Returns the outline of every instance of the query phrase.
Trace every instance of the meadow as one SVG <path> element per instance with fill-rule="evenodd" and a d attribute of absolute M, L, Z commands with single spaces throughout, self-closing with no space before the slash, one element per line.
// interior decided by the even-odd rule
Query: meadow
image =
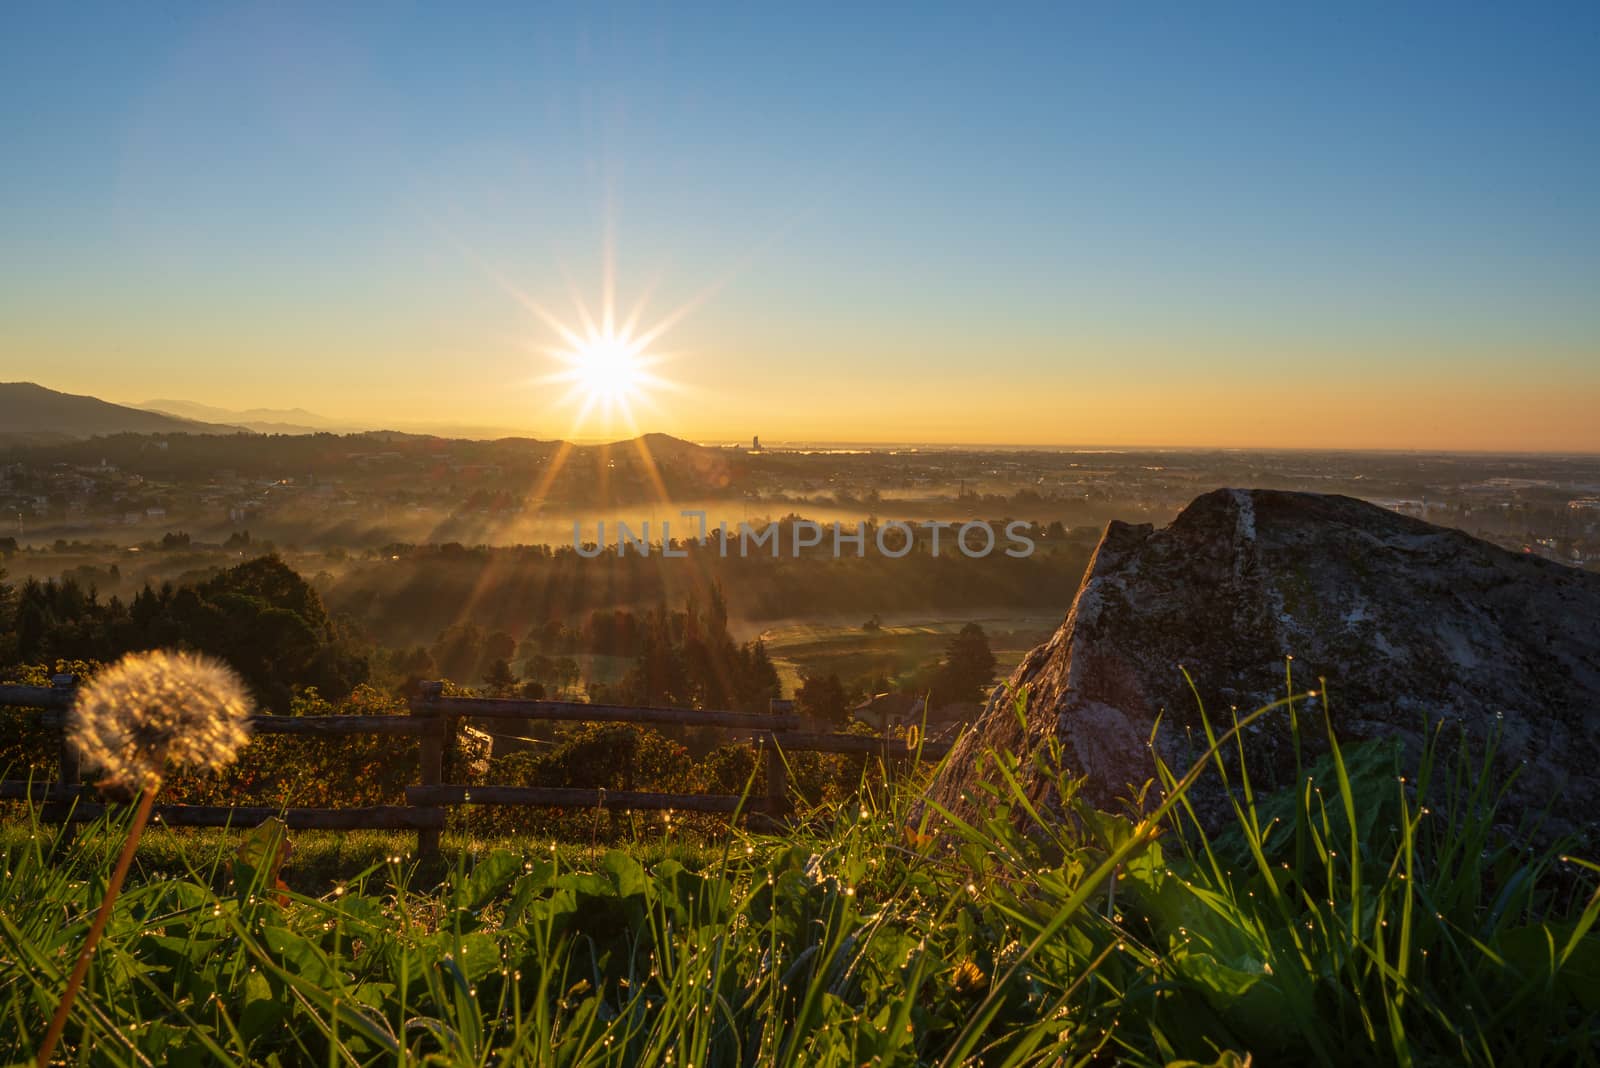
<path fill-rule="evenodd" d="M 948 642 L 969 621 L 979 622 L 985 629 L 999 676 L 1004 678 L 1031 649 L 1047 639 L 1061 621 L 1058 616 L 1041 616 L 887 620 L 867 630 L 858 622 L 783 621 L 767 625 L 757 634 L 764 642 L 786 693 L 795 693 L 805 676 L 837 675 L 841 679 L 880 678 L 893 683 L 908 679 L 931 663 L 937 663 Z"/>
<path fill-rule="evenodd" d="M 1143 813 L 1095 812 L 1061 772 L 1049 816 L 1016 786 L 1019 757 L 994 752 L 967 819 L 924 802 L 920 780 L 864 776 L 858 798 L 803 812 L 782 836 L 660 820 L 619 849 L 584 843 L 447 836 L 443 858 L 424 864 L 397 835 L 298 835 L 285 871 L 274 862 L 282 830 L 271 823 L 247 833 L 152 831 L 71 1016 L 61 1055 L 80 1064 L 707 1066 L 758 1065 L 1594 1064 L 1600 1037 L 1600 867 L 1537 839 L 1500 801 L 1482 756 L 1440 731 L 1419 766 L 1404 766 L 1397 747 L 1370 743 L 1309 760 L 1298 787 L 1269 797 L 1238 790 L 1233 825 L 1203 833 L 1184 797 L 1197 775 L 1219 773 L 1238 735 L 1230 728 L 1195 769 L 1151 769 L 1164 801 Z M 23 807 L 0 838 L 0 1058 L 31 1058 L 119 848 L 128 816 L 107 817 L 68 837 Z M 1281 707 L 1245 717 L 1282 730 Z"/>

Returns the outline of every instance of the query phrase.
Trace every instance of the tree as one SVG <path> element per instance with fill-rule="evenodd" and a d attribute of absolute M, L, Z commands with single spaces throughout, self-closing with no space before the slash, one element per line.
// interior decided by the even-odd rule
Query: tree
<path fill-rule="evenodd" d="M 768 655 L 764 641 L 757 639 L 752 645 L 747 647 L 749 665 L 741 696 L 741 703 L 746 711 L 759 712 L 768 710 L 770 700 L 781 696 L 781 684 L 775 668 Z"/>
<path fill-rule="evenodd" d="M 843 686 L 836 673 L 825 676 L 811 675 L 805 676 L 795 695 L 798 707 L 804 715 L 832 724 L 844 724 L 848 716 L 847 700 Z"/>
<path fill-rule="evenodd" d="M 643 704 L 687 704 L 691 695 L 687 662 L 682 646 L 673 644 L 668 629 L 651 627 L 646 633 L 643 646 L 630 670 L 621 683 L 628 701 Z"/>
<path fill-rule="evenodd" d="M 276 557 L 265 557 L 236 566 L 193 586 L 152 588 L 145 586 L 127 606 L 114 597 L 104 601 L 70 577 L 41 583 L 30 580 L 23 588 L 10 631 L 16 635 L 18 660 L 43 664 L 62 659 L 111 661 L 132 650 L 178 644 L 226 660 L 251 687 L 261 704 L 279 711 L 287 710 L 295 691 L 312 687 L 340 699 L 368 677 L 368 662 L 330 620 L 315 590 Z"/>
<path fill-rule="evenodd" d="M 572 656 L 553 657 L 542 653 L 535 653 L 523 662 L 523 678 L 527 681 L 541 683 L 546 690 L 563 691 L 576 683 L 580 674 L 577 662 Z"/>
<path fill-rule="evenodd" d="M 284 711 L 295 689 L 312 687 L 341 699 L 369 677 L 369 664 L 328 616 L 319 595 L 303 578 L 274 554 L 239 564 L 194 587 L 183 587 L 171 596 L 167 613 L 183 642 L 230 662 L 268 707 Z"/>
<path fill-rule="evenodd" d="M 410 647 L 379 651 L 374 666 L 382 670 L 382 684 L 388 687 L 392 693 L 408 696 L 420 693 L 420 683 L 438 678 L 430 653 L 425 647 L 418 645 Z"/>
<path fill-rule="evenodd" d="M 566 690 L 576 685 L 581 676 L 581 670 L 576 658 L 569 656 L 562 656 L 555 659 L 552 680 L 559 690 Z"/>
<path fill-rule="evenodd" d="M 933 699 L 941 703 L 960 702 L 982 703 L 994 678 L 996 660 L 990 648 L 985 631 L 978 623 L 968 623 L 947 645 L 943 660 L 934 684 Z"/>
<path fill-rule="evenodd" d="M 492 695 L 497 696 L 503 696 L 510 693 L 517 684 L 518 679 L 505 658 L 496 658 L 489 665 L 484 676 L 485 683 Z"/>
<path fill-rule="evenodd" d="M 495 631 L 484 638 L 479 660 L 473 674 L 477 677 L 487 679 L 495 661 L 505 660 L 508 665 L 515 656 L 516 642 L 512 636 L 504 631 Z"/>
<path fill-rule="evenodd" d="M 440 634 L 431 650 L 433 662 L 442 676 L 465 684 L 474 681 L 482 656 L 484 640 L 481 630 L 471 621 L 451 625 Z"/>
<path fill-rule="evenodd" d="M 9 663 L 16 653 L 12 646 L 15 630 L 14 622 L 15 610 L 15 600 L 13 588 L 5 582 L 6 570 L 0 566 L 0 664 Z"/>

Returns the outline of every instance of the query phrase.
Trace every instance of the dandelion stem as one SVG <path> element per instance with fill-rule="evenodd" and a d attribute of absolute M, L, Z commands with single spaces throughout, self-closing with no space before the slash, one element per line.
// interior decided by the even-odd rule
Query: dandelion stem
<path fill-rule="evenodd" d="M 96 945 L 104 930 L 132 862 L 138 842 L 151 814 L 158 788 L 144 789 L 132 824 L 101 904 L 78 956 L 66 988 L 38 1053 L 36 1062 L 39 1068 L 46 1068 L 63 1032 L 71 1007 L 84 980 Z"/>

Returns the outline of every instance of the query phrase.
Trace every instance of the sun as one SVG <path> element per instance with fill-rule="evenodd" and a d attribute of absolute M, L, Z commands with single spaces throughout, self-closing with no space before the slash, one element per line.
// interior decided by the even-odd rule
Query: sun
<path fill-rule="evenodd" d="M 596 336 L 589 339 L 569 355 L 571 378 L 590 401 L 613 404 L 635 398 L 641 391 L 645 374 L 643 361 L 625 339 L 612 336 Z"/>
<path fill-rule="evenodd" d="M 614 270 L 609 252 L 598 316 L 594 314 L 575 286 L 569 284 L 576 320 L 564 321 L 492 269 L 490 276 L 556 336 L 544 344 L 532 337 L 519 338 L 519 343 L 554 365 L 549 373 L 531 376 L 522 383 L 528 387 L 565 386 L 565 391 L 545 402 L 551 410 L 565 409 L 573 413 L 568 439 L 621 432 L 639 437 L 637 408 L 661 412 L 660 394 L 686 392 L 687 386 L 655 373 L 657 367 L 683 357 L 681 351 L 665 352 L 655 347 L 663 337 L 719 288 L 722 283 L 706 288 L 647 326 L 640 321 L 656 282 L 651 282 L 626 314 L 619 314 L 616 300 Z"/>
<path fill-rule="evenodd" d="M 594 422 L 608 428 L 615 424 L 631 429 L 635 428 L 634 405 L 652 405 L 652 392 L 668 385 L 650 371 L 660 357 L 646 351 L 652 335 L 635 335 L 625 329 L 590 329 L 582 334 L 562 328 L 565 347 L 545 350 L 561 365 L 561 369 L 543 380 L 549 383 L 569 386 L 562 402 L 577 405 L 574 430 Z"/>

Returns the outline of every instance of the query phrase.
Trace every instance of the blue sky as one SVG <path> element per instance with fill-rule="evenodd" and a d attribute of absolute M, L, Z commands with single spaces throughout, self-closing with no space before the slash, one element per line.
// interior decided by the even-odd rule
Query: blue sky
<path fill-rule="evenodd" d="M 1586 414 L 1600 394 L 1600 6 L 1342 5 L 1318 12 L 1266 5 L 793 7 L 308 5 L 17 5 L 0 8 L 0 374 L 128 401 L 171 395 L 236 407 L 297 404 L 355 418 L 476 420 L 546 434 L 609 434 L 619 425 L 572 426 L 575 406 L 544 382 L 553 332 L 509 290 L 573 321 L 569 288 L 598 305 L 609 244 L 623 306 L 650 289 L 646 319 L 695 303 L 658 345 L 675 390 L 634 411 L 639 427 L 696 436 L 1187 444 L 1300 444 L 1600 448 Z M 1320 427 L 1271 411 L 1313 402 Z"/>

